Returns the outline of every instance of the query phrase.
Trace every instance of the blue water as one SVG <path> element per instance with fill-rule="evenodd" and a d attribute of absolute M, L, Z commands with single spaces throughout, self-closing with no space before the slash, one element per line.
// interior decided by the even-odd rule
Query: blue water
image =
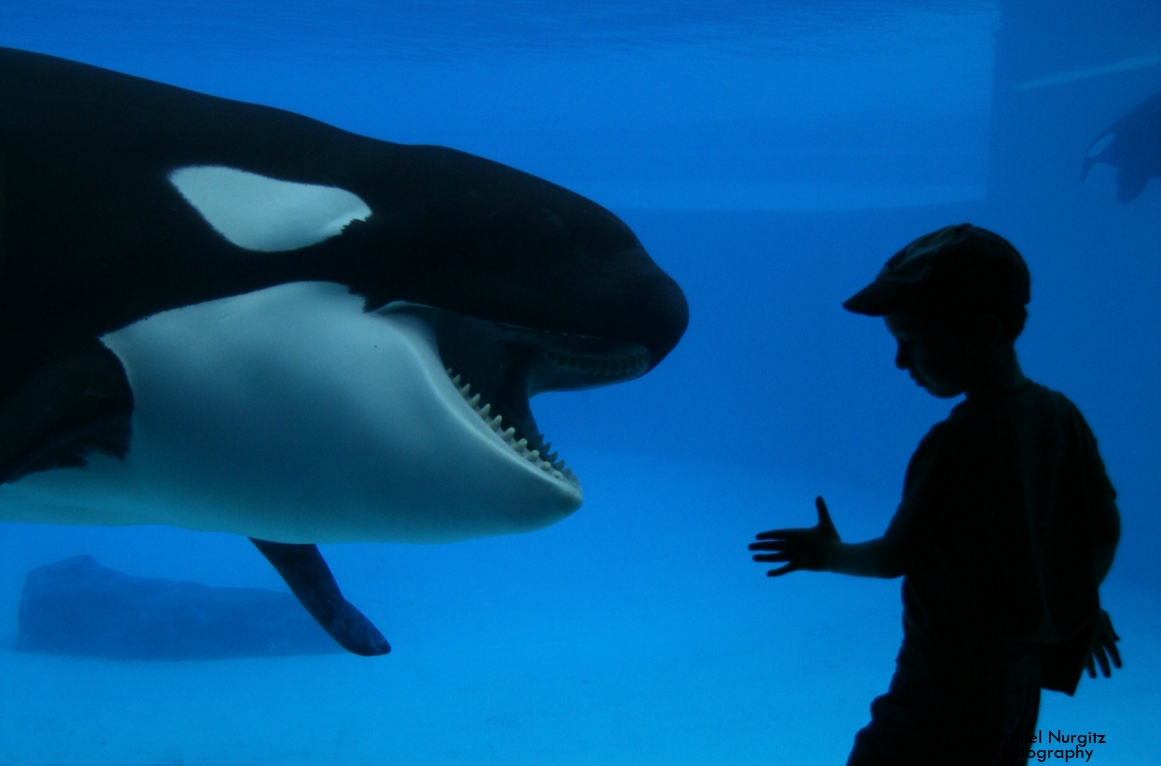
<path fill-rule="evenodd" d="M 1155 1 L 997 2 L 397 2 L 0 2 L 0 45 L 50 53 L 214 94 L 277 106 L 391 142 L 445 144 L 510 164 L 588 195 L 621 215 L 688 295 L 692 321 L 683 342 L 656 371 L 627 385 L 537 398 L 536 419 L 585 483 L 586 503 L 573 517 L 538 533 L 445 546 L 351 545 L 324 549 L 346 594 L 382 628 L 396 650 L 376 661 L 343 656 L 172 663 L 118 662 L 0 652 L 0 764 L 657 764 L 842 763 L 872 697 L 887 687 L 899 638 L 899 583 L 803 573 L 769 582 L 744 549 L 756 530 L 813 523 L 812 497 L 824 493 L 845 540 L 881 534 L 896 504 L 907 460 L 919 438 L 953 403 L 932 399 L 892 366 L 893 344 L 879 321 L 846 314 L 839 305 L 909 239 L 943 224 L 968 220 L 1003 232 L 1024 254 L 1034 276 L 1029 324 L 1017 347 L 1026 373 L 1076 401 L 1094 430 L 1119 497 L 1125 536 L 1101 595 L 1121 635 L 1126 667 L 1111 680 L 1083 680 L 1075 698 L 1045 694 L 1040 726 L 1108 734 L 1092 764 L 1161 763 L 1161 573 L 1154 550 L 1161 527 L 1161 180 L 1130 204 L 1116 203 L 1113 170 L 1100 165 L 1080 184 L 1082 153 L 1099 131 L 1161 86 L 1161 9 Z M 15 633 L 15 607 L 26 571 L 83 552 L 122 572 L 221 585 L 282 588 L 277 576 L 244 539 L 161 528 L 96 529 L 7 524 L 0 528 L 0 642 Z"/>

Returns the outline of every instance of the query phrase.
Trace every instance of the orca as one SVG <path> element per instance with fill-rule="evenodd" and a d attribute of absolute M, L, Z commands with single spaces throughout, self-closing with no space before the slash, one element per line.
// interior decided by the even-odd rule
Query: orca
<path fill-rule="evenodd" d="M 1098 163 L 1109 164 L 1117 169 L 1117 198 L 1119 202 L 1126 203 L 1136 199 L 1144 190 L 1152 178 L 1161 178 L 1161 91 L 1148 98 L 1100 133 L 1088 147 L 1082 169 L 1082 184 L 1092 165 Z"/>
<path fill-rule="evenodd" d="M 528 400 L 537 393 L 607 385 L 644 375 L 674 348 L 689 322 L 686 297 L 618 217 L 581 195 L 501 164 L 445 147 L 395 144 L 354 134 L 280 109 L 227 100 L 47 55 L 0 48 L 0 520 L 104 525 L 159 524 L 249 536 L 314 618 L 343 646 L 356 654 L 381 655 L 391 647 L 368 619 L 345 599 L 315 544 L 359 541 L 442 542 L 539 529 L 571 514 L 582 502 L 580 483 L 538 430 Z"/>

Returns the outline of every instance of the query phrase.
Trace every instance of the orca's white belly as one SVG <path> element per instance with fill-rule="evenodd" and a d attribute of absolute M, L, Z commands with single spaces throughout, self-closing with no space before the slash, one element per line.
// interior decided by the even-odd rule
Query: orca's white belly
<path fill-rule="evenodd" d="M 243 295 L 160 313 L 101 339 L 123 361 L 134 395 L 133 433 L 126 461 L 96 455 L 87 467 L 35 473 L 0 488 L 0 518 L 38 522 L 96 524 L 167 524 L 191 529 L 225 531 L 278 542 L 406 541 L 437 542 L 536 529 L 563 518 L 581 505 L 580 489 L 548 477 L 513 451 L 464 400 L 445 372 L 431 331 L 410 314 L 367 314 L 361 298 L 332 283 L 290 283 Z"/>

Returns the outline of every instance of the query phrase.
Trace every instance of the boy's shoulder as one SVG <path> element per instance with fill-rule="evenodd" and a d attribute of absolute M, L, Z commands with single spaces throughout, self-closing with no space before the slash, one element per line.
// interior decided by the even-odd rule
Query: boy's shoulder
<path fill-rule="evenodd" d="M 1079 408 L 1064 394 L 1029 380 L 1017 388 L 1000 395 L 966 400 L 955 406 L 946 419 L 934 424 L 916 448 L 912 461 L 916 473 L 924 473 L 922 466 L 938 463 L 958 465 L 966 470 L 978 468 L 977 462 L 1011 459 L 1010 449 L 1030 438 L 1035 438 L 1039 444 L 1060 448 L 1068 444 L 1095 445 L 1095 439 Z"/>
<path fill-rule="evenodd" d="M 1002 394 L 965 400 L 953 408 L 947 419 L 937 424 L 932 430 L 947 431 L 968 430 L 975 426 L 991 427 L 1009 425 L 1029 420 L 1042 421 L 1052 421 L 1062 425 L 1067 422 L 1080 423 L 1087 425 L 1080 410 L 1067 396 L 1062 393 L 1030 380 L 1027 380 L 1018 387 Z"/>

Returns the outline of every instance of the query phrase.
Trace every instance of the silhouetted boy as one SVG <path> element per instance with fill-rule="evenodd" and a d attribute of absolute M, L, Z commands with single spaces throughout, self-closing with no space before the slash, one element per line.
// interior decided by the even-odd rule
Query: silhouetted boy
<path fill-rule="evenodd" d="M 966 399 L 924 437 L 908 465 L 901 502 L 883 537 L 857 544 L 842 543 L 821 497 L 816 500 L 819 522 L 814 528 L 774 530 L 757 535 L 755 562 L 785 562 L 769 576 L 805 569 L 875 577 L 903 577 L 904 637 L 889 691 L 871 704 L 872 722 L 858 733 L 847 766 L 1025 763 L 1035 731 L 1041 687 L 1073 694 L 1084 666 L 1095 677 L 1094 657 L 1108 677 L 1110 659 L 1119 669 L 1118 638 L 1099 604 L 1098 587 L 1111 566 L 1120 530 L 1115 498 L 1092 434 L 1078 409 L 1065 397 L 1025 378 L 1018 364 L 1013 342 L 1023 329 L 1030 286 L 1028 267 L 1010 243 L 992 232 L 965 223 L 922 236 L 892 257 L 873 282 L 843 304 L 851 312 L 884 318 L 898 345 L 895 363 L 931 394 L 944 399 L 966 393 Z"/>

